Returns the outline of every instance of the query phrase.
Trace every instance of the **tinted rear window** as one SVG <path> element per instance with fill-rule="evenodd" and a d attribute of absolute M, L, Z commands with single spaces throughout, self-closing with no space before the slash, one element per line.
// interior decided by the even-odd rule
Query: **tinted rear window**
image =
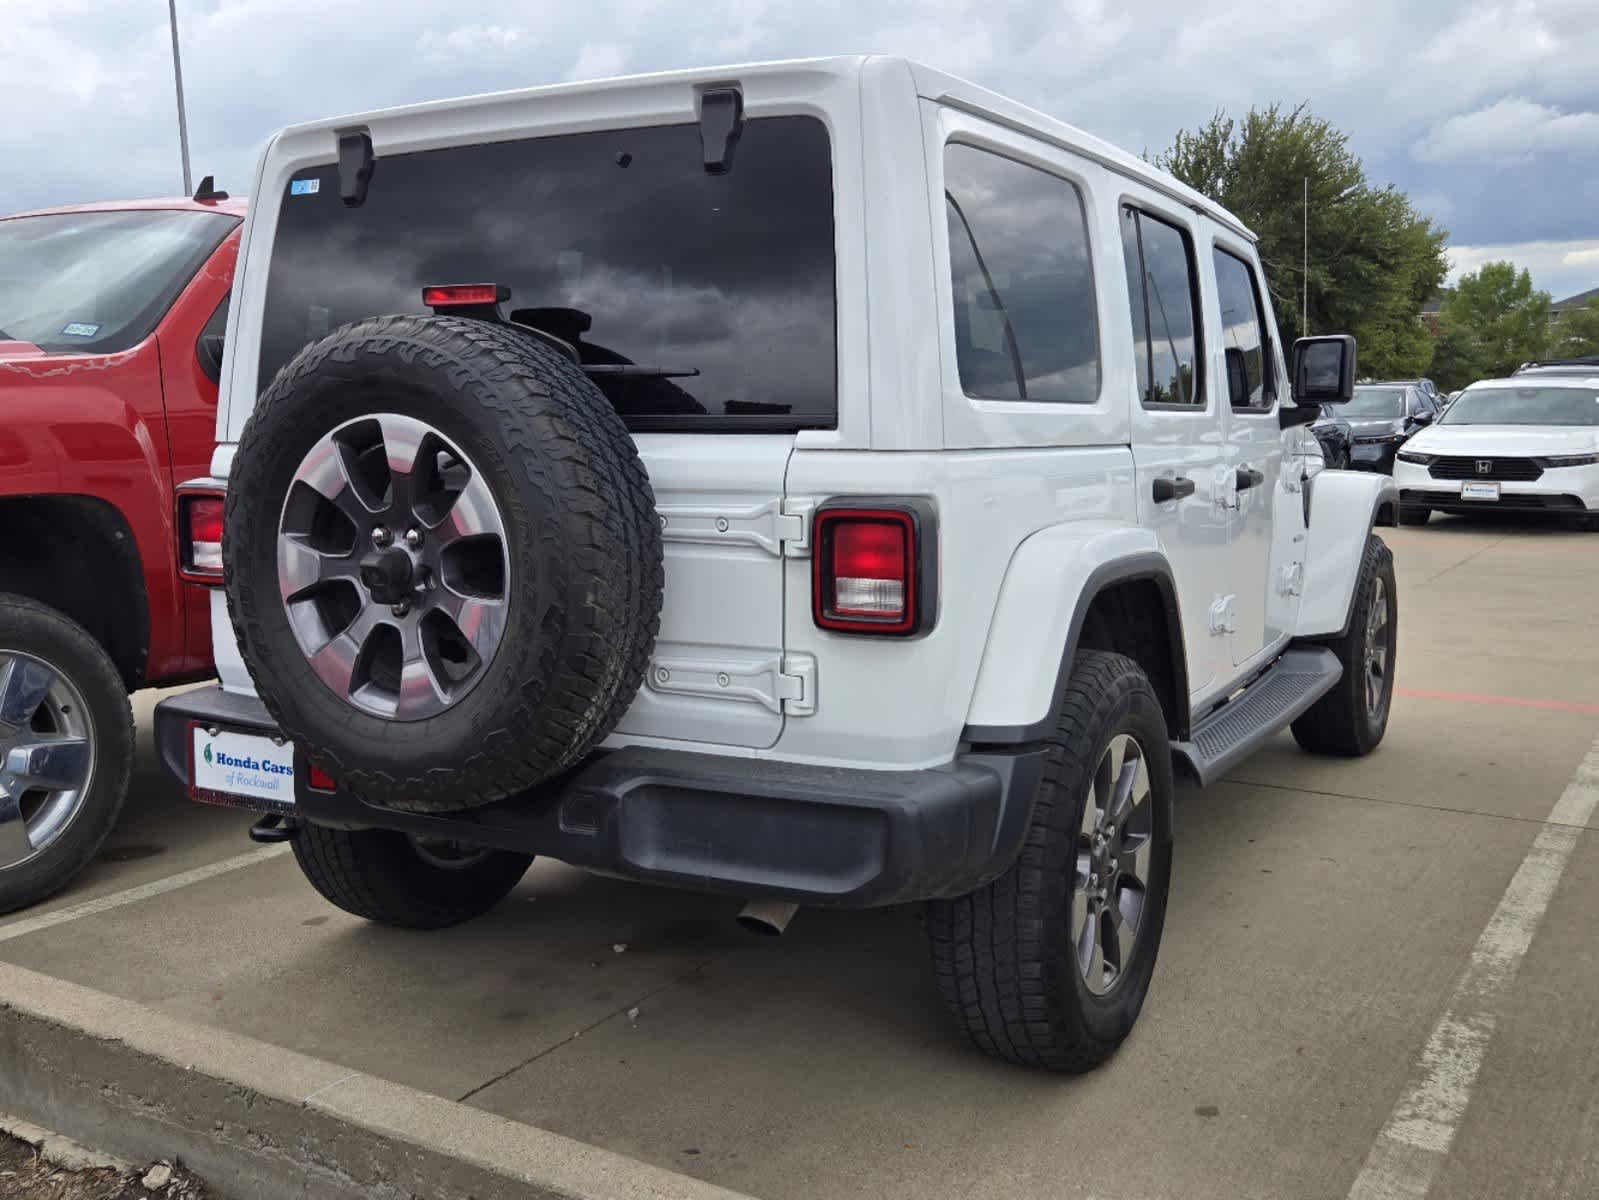
<path fill-rule="evenodd" d="M 504 312 L 575 343 L 584 361 L 663 369 L 663 377 L 597 376 L 595 381 L 634 429 L 695 427 L 792 428 L 833 426 L 837 417 L 832 176 L 828 133 L 819 119 L 794 116 L 747 120 L 729 174 L 707 175 L 697 125 L 681 125 L 503 142 L 378 158 L 364 205 L 344 207 L 335 165 L 300 172 L 282 199 L 266 299 L 259 379 L 262 389 L 299 349 L 345 323 L 388 313 L 424 313 L 420 289 L 431 284 L 494 282 L 512 289 Z"/>

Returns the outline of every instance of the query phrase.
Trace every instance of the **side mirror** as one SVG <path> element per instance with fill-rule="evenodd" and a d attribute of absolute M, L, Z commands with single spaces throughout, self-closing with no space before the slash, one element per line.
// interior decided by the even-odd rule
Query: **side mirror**
<path fill-rule="evenodd" d="M 222 334 L 208 333 L 201 336 L 196 347 L 196 355 L 203 373 L 214 383 L 219 383 L 223 360 L 224 338 Z"/>
<path fill-rule="evenodd" d="M 1229 346 L 1224 352 L 1226 372 L 1230 403 L 1235 407 L 1242 406 L 1248 403 L 1250 392 L 1247 363 L 1243 350 Z"/>
<path fill-rule="evenodd" d="M 1427 425 L 1432 423 L 1435 419 L 1435 413 L 1427 410 L 1422 410 L 1414 414 L 1413 418 L 1416 423 L 1422 425 Z"/>
<path fill-rule="evenodd" d="M 1292 349 L 1291 363 L 1292 395 L 1296 405 L 1336 404 L 1348 402 L 1352 397 L 1356 368 L 1356 341 L 1351 335 L 1330 335 L 1298 339 Z"/>

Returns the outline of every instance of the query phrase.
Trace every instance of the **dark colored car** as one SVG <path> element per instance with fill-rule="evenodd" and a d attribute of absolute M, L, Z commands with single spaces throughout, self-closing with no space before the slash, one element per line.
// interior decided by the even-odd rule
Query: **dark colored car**
<path fill-rule="evenodd" d="M 203 186 L 200 197 L 59 208 L 0 220 L 0 520 L 6 532 L 0 543 L 0 913 L 36 902 L 61 887 L 94 856 L 118 817 L 132 768 L 133 736 L 129 691 L 203 678 L 213 673 L 208 592 L 177 559 L 173 524 L 180 514 L 178 482 L 208 473 L 214 444 L 223 327 L 245 205 Z M 220 502 L 183 514 L 220 531 Z"/>
<path fill-rule="evenodd" d="M 1366 382 L 1356 386 L 1352 400 L 1342 406 L 1341 414 L 1352 427 L 1353 442 L 1350 465 L 1355 469 L 1391 474 L 1396 453 L 1400 445 L 1419 429 L 1431 424 L 1437 417 L 1440 403 L 1428 380 Z"/>
<path fill-rule="evenodd" d="M 1325 405 L 1321 407 L 1321 415 L 1309 428 L 1319 442 L 1327 467 L 1335 469 L 1347 469 L 1352 462 L 1353 429 L 1349 420 L 1335 406 Z"/>

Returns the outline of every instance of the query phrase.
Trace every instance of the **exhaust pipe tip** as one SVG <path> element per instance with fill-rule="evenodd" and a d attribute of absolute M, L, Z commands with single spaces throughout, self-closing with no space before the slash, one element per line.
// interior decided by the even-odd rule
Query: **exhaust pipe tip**
<path fill-rule="evenodd" d="M 758 936 L 775 937 L 782 935 L 798 909 L 797 904 L 771 900 L 750 900 L 737 916 L 737 922 L 745 930 Z"/>

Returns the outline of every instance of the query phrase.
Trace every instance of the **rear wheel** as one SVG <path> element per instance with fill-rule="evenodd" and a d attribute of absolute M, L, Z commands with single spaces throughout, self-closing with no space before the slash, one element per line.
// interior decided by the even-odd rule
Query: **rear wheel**
<path fill-rule="evenodd" d="M 1016 1063 L 1065 1072 L 1083 1072 L 1107 1060 L 1132 1030 L 1151 980 L 1163 925 L 1171 863 L 1171 804 L 1173 788 L 1167 728 L 1157 696 L 1140 666 L 1122 655 L 1086 650 L 1077 658 L 1021 855 L 1000 879 L 960 899 L 930 903 L 928 921 L 936 978 L 947 1010 L 979 1050 Z"/>
<path fill-rule="evenodd" d="M 1397 629 L 1397 599 L 1391 552 L 1381 539 L 1371 534 L 1365 547 L 1350 623 L 1345 635 L 1329 643 L 1342 664 L 1343 673 L 1337 684 L 1291 725 L 1299 746 L 1310 752 L 1351 756 L 1365 755 L 1375 749 L 1385 734 L 1393 695 Z"/>
<path fill-rule="evenodd" d="M 436 929 L 458 924 L 491 910 L 516 886 L 533 860 L 532 856 L 415 838 L 400 832 L 379 829 L 345 830 L 307 824 L 293 842 L 296 859 L 305 877 L 320 894 L 343 910 L 375 922 L 410 929 Z"/>
<path fill-rule="evenodd" d="M 122 680 L 105 651 L 84 628 L 52 609 L 22 597 L 0 594 L 0 913 L 37 902 L 61 888 L 91 860 L 115 824 L 125 796 L 133 755 L 132 715 Z"/>

